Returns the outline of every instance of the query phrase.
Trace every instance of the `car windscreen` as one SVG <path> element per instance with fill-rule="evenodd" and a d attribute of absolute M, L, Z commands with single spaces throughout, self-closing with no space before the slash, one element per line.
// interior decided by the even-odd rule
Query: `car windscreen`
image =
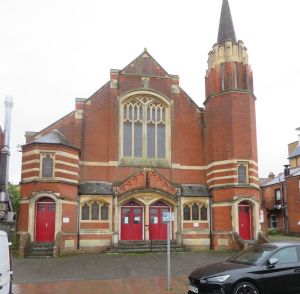
<path fill-rule="evenodd" d="M 229 259 L 230 262 L 247 264 L 254 265 L 258 264 L 274 251 L 277 247 L 273 246 L 253 246 L 249 248 L 238 253 Z"/>

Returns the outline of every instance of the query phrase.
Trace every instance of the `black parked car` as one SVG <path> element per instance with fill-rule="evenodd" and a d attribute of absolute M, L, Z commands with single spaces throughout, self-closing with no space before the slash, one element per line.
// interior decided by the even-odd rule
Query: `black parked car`
<path fill-rule="evenodd" d="M 196 294 L 194 293 L 204 294 L 277 294 L 300 293 L 300 243 L 265 243 L 267 244 L 255 245 L 238 253 L 224 262 L 211 265 L 194 270 L 189 276 L 189 289 L 188 294 Z"/>

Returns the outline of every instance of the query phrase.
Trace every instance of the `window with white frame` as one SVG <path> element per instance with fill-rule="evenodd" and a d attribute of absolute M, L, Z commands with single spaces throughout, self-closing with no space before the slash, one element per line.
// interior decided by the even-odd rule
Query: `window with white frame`
<path fill-rule="evenodd" d="M 276 189 L 275 192 L 275 202 L 281 202 L 281 190 L 280 189 Z"/>
<path fill-rule="evenodd" d="M 207 221 L 208 219 L 208 210 L 207 206 L 202 203 L 195 203 L 197 202 L 193 203 L 185 204 L 183 208 L 183 217 L 184 221 Z"/>
<path fill-rule="evenodd" d="M 109 218 L 109 206 L 108 204 L 101 201 L 87 201 L 81 204 L 81 220 L 93 220 L 91 221 L 98 220 L 108 220 Z"/>
<path fill-rule="evenodd" d="M 248 170 L 248 162 L 239 162 L 238 165 L 237 169 L 238 179 L 238 184 L 247 184 L 249 183 Z"/>
<path fill-rule="evenodd" d="M 52 153 L 42 153 L 41 156 L 41 171 L 40 176 L 43 177 L 53 177 L 54 175 L 54 154 Z"/>
<path fill-rule="evenodd" d="M 121 157 L 131 159 L 167 159 L 168 142 L 167 138 L 169 117 L 169 105 L 157 97 L 149 95 L 135 95 L 122 102 L 120 110 L 121 112 L 121 148 Z"/>

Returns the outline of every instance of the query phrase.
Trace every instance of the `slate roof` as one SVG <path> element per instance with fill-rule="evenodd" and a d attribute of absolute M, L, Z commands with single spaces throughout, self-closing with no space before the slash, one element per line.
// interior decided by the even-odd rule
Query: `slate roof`
<path fill-rule="evenodd" d="M 261 187 L 271 186 L 272 185 L 284 182 L 285 178 L 283 173 L 281 173 L 275 177 L 271 180 L 266 183 L 262 184 Z M 299 176 L 300 174 L 300 167 L 298 167 L 290 169 L 290 176 Z"/>
<path fill-rule="evenodd" d="M 181 196 L 211 196 L 209 190 L 208 191 L 208 186 L 193 184 L 182 184 L 181 187 Z"/>
<path fill-rule="evenodd" d="M 263 187 L 272 185 L 284 182 L 284 175 L 285 174 L 281 173 L 280 174 L 276 176 L 272 179 L 261 185 Z"/>
<path fill-rule="evenodd" d="M 235 32 L 232 18 L 230 8 L 228 1 L 229 0 L 223 0 L 222 8 L 221 13 L 219 26 L 218 39 L 217 43 L 220 44 L 225 43 L 223 42 L 230 41 L 237 42 L 236 36 Z"/>
<path fill-rule="evenodd" d="M 299 176 L 300 174 L 300 167 L 295 168 L 290 170 L 290 175 L 293 176 Z"/>
<path fill-rule="evenodd" d="M 274 180 L 271 178 L 259 178 L 259 186 L 263 186 L 267 184 L 269 181 Z"/>
<path fill-rule="evenodd" d="M 300 156 L 300 145 L 299 145 L 290 153 L 288 158 L 290 159 L 296 157 Z"/>
<path fill-rule="evenodd" d="M 84 182 L 80 182 L 79 185 L 79 194 L 98 195 L 111 195 L 113 194 L 112 183 L 107 182 L 93 181 L 88 181 Z"/>
<path fill-rule="evenodd" d="M 79 148 L 71 144 L 59 130 L 55 129 L 49 133 L 45 135 L 34 140 L 31 144 L 33 143 L 52 144 L 59 144 L 77 149 Z"/>

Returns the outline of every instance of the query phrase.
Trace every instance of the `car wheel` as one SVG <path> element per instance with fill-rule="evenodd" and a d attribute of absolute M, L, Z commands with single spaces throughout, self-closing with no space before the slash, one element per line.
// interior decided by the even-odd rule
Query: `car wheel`
<path fill-rule="evenodd" d="M 249 282 L 240 282 L 234 289 L 233 294 L 259 294 L 259 292 L 255 285 Z"/>

